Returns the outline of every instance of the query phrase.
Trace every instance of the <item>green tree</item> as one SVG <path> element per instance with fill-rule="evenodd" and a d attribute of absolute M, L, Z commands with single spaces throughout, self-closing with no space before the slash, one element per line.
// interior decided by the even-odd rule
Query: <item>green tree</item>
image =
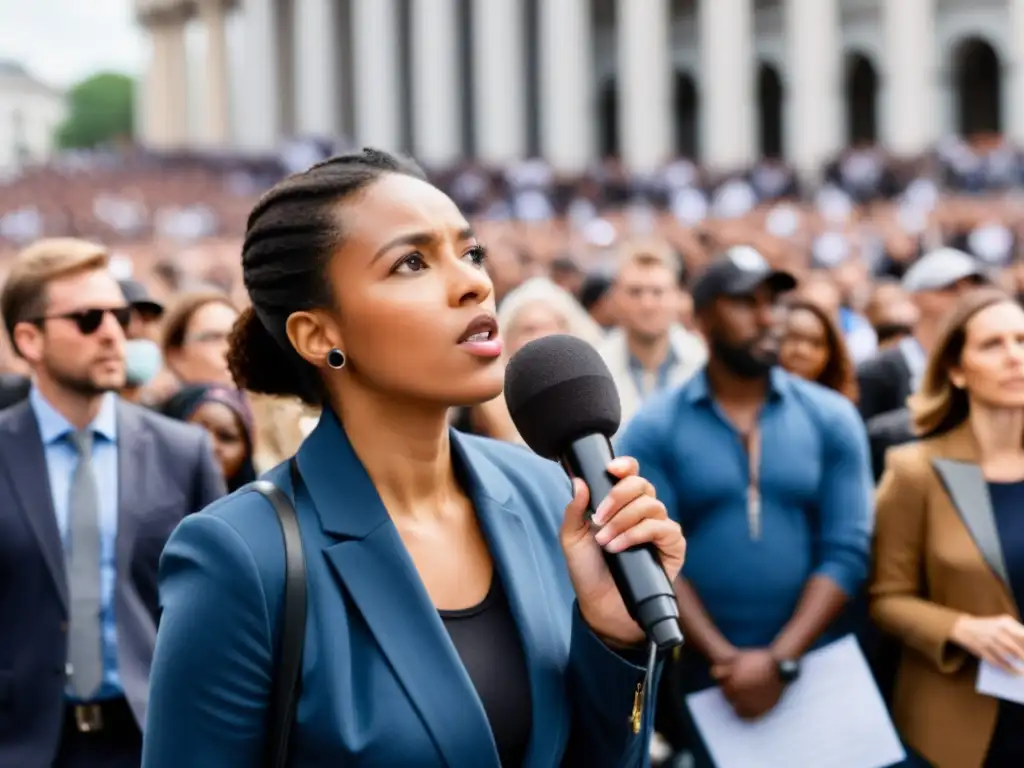
<path fill-rule="evenodd" d="M 57 131 L 57 144 L 63 148 L 90 148 L 108 142 L 130 138 L 133 133 L 134 107 L 134 83 L 130 77 L 117 73 L 99 73 L 80 82 L 71 88 L 67 95 L 68 115 Z"/>

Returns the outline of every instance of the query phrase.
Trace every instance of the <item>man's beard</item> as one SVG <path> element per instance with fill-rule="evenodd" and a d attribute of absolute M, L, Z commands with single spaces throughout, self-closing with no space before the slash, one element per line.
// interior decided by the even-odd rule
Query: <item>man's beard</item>
<path fill-rule="evenodd" d="M 765 377 L 777 361 L 777 355 L 773 353 L 764 353 L 756 356 L 751 350 L 752 345 L 736 346 L 720 340 L 711 339 L 711 354 L 713 358 L 719 361 L 732 373 L 740 378 L 753 380 Z"/>
<path fill-rule="evenodd" d="M 87 374 L 83 375 L 76 375 L 51 368 L 47 371 L 51 379 L 60 387 L 81 396 L 92 397 L 112 391 L 116 391 L 124 385 L 124 380 L 120 384 L 102 385 L 98 383 Z"/>

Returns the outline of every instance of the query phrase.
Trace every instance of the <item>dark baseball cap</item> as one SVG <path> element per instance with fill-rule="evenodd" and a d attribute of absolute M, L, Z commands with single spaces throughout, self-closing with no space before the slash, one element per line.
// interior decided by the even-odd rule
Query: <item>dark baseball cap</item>
<path fill-rule="evenodd" d="M 164 307 L 152 297 L 145 285 L 136 280 L 126 279 L 118 281 L 126 302 L 132 307 L 137 309 L 141 312 L 155 316 L 163 315 Z"/>
<path fill-rule="evenodd" d="M 777 294 L 786 292 L 796 287 L 797 281 L 791 273 L 773 269 L 757 250 L 749 246 L 733 246 L 717 256 L 694 281 L 691 292 L 695 310 L 705 307 L 718 298 L 724 296 L 732 297 L 749 296 L 764 284 Z"/>

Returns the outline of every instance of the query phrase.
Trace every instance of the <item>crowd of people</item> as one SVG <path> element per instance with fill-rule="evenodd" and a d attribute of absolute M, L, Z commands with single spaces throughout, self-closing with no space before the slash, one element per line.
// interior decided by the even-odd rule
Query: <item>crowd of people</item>
<path fill-rule="evenodd" d="M 1024 155 L 994 136 L 944 143 L 926 157 L 900 161 L 873 147 L 852 147 L 811 182 L 772 159 L 742 173 L 713 176 L 683 159 L 648 177 L 630 177 L 612 160 L 582 178 L 562 179 L 537 158 L 499 172 L 469 165 L 428 175 L 464 212 L 484 250 L 469 253 L 488 274 L 506 359 L 535 338 L 567 332 L 597 348 L 619 389 L 623 425 L 614 439 L 619 454 L 631 456 L 687 539 L 686 563 L 675 585 L 687 646 L 664 662 L 651 750 L 656 763 L 712 768 L 716 757 L 684 703 L 687 694 L 718 685 L 740 721 L 762 718 L 801 680 L 801 658 L 850 632 L 857 637 L 907 753 L 906 766 L 1009 768 L 1024 765 L 1024 706 L 977 692 L 979 664 L 1016 674 L 1024 665 L 1024 632 L 1016 595 L 1024 594 L 1024 527 L 1016 513 L 1024 498 L 1024 275 L 1019 251 L 1024 230 Z M 239 375 L 263 362 L 238 331 L 283 310 L 305 242 L 272 251 L 265 239 L 306 236 L 291 208 L 267 225 L 274 199 L 259 196 L 289 169 L 286 162 L 118 154 L 69 158 L 0 186 L 0 304 L 7 333 L 0 357 L 0 582 L 0 613 L 0 649 L 0 766 L 139 765 L 158 599 L 156 558 L 178 521 L 289 459 L 321 423 L 319 401 L 263 370 L 255 382 Z M 137 473 L 135 551 L 104 545 L 103 567 L 110 571 L 86 603 L 71 580 L 53 602 L 43 596 L 47 581 L 89 573 L 90 566 L 60 552 L 78 513 L 60 498 L 77 488 L 76 455 L 90 452 L 99 473 L 100 519 L 125 505 L 122 471 Z M 522 444 L 501 395 L 449 410 L 457 432 Z M 107 637 L 102 663 L 62 658 L 56 633 L 74 648 L 77 611 L 99 606 Z M 509 726 L 470 668 L 501 754 L 523 760 L 522 720 Z M 169 621 L 180 631 L 183 594 L 194 588 L 184 541 L 168 558 L 176 569 Z M 85 394 L 116 389 L 118 402 L 88 413 L 96 439 L 86 449 L 61 438 L 80 429 Z M 119 452 L 122 430 L 135 430 L 133 462 L 102 457 L 115 425 Z M 329 181 L 299 180 L 296 204 L 347 195 L 324 187 Z M 75 749 L 109 735 L 110 762 L 74 762 Z M 98 670 L 81 691 L 64 692 L 68 668 Z M 58 526 L 25 523 L 16 509 L 52 509 Z M 23 448 L 36 423 L 44 441 L 38 457 Z M 158 738 L 169 749 L 181 734 L 169 725 Z M 312 757 L 321 747 L 300 734 L 299 748 Z M 172 722 L 167 699 L 157 699 L 160 713 Z M 273 189 L 289 204 L 287 181 Z M 626 749 L 611 733 L 607 749 Z M 231 732 L 233 709 L 219 727 Z"/>

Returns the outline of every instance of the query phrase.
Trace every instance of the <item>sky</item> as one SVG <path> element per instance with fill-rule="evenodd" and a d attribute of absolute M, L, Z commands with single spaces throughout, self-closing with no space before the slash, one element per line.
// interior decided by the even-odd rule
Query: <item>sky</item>
<path fill-rule="evenodd" d="M 64 88 L 98 71 L 119 71 L 134 76 L 140 72 L 146 54 L 145 37 L 133 18 L 133 0 L 0 0 L 0 60 L 12 60 L 25 66 L 32 75 L 49 84 Z"/>

